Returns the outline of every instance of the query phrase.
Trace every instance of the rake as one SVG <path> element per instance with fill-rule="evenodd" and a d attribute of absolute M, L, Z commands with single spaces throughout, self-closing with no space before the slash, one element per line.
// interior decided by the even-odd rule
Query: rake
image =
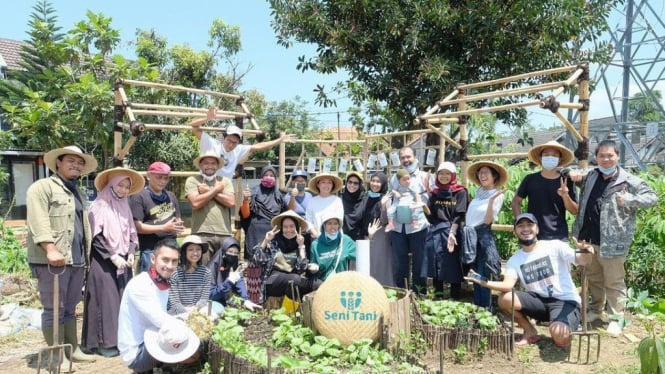
<path fill-rule="evenodd" d="M 580 363 L 589 364 L 590 361 L 592 342 L 596 340 L 596 357 L 594 362 L 598 362 L 600 353 L 601 339 L 600 334 L 596 331 L 589 331 L 588 328 L 587 318 L 588 290 L 588 283 L 586 271 L 586 267 L 582 265 L 581 274 L 581 294 L 582 304 L 581 308 L 582 318 L 582 330 L 573 332 L 572 335 L 573 340 L 578 336 L 577 353 L 577 360 L 571 360 L 573 351 L 572 346 L 568 354 L 568 361 L 574 363 Z M 586 343 L 586 359 L 582 361 L 582 349 L 585 341 Z"/>
<path fill-rule="evenodd" d="M 73 348 L 71 344 L 59 344 L 59 311 L 60 307 L 59 300 L 59 277 L 60 273 L 55 273 L 51 272 L 50 264 L 48 267 L 49 271 L 53 276 L 54 291 L 53 302 L 54 309 L 53 314 L 53 345 L 41 349 L 38 354 L 37 374 L 39 374 L 44 363 L 43 358 L 47 358 L 48 365 L 47 367 L 49 373 L 60 373 L 60 369 L 63 358 L 68 349 L 71 357 L 71 355 Z M 69 364 L 69 370 L 66 372 L 72 372 L 72 362 L 70 359 Z"/>

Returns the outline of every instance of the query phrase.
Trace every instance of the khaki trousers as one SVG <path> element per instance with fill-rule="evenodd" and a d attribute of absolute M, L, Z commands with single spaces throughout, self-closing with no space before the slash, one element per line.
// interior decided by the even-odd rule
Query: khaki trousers
<path fill-rule="evenodd" d="M 623 313 L 624 308 L 624 304 L 623 300 L 626 296 L 625 271 L 624 265 L 625 257 L 618 257 L 602 258 L 600 255 L 600 249 L 598 245 L 593 245 L 594 251 L 593 259 L 591 264 L 587 265 L 587 272 L 589 292 L 591 298 L 589 310 L 599 314 L 605 309 L 607 303 L 608 313 L 612 314 Z"/>

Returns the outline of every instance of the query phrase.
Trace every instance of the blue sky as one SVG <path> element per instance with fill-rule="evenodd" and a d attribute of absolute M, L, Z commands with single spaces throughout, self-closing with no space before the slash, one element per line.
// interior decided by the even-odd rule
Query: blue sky
<path fill-rule="evenodd" d="M 296 69 L 297 58 L 304 54 L 311 56 L 315 50 L 315 46 L 301 44 L 289 49 L 277 45 L 275 36 L 270 24 L 270 10 L 266 0 L 244 0 L 240 1 L 218 0 L 163 1 L 145 0 L 91 0 L 85 1 L 51 0 L 63 31 L 71 30 L 76 22 L 86 19 L 86 11 L 90 10 L 112 18 L 112 26 L 120 31 L 123 47 L 117 52 L 130 57 L 134 50 L 126 45 L 134 39 L 135 29 L 155 29 L 157 33 L 167 38 L 170 45 L 177 44 L 188 44 L 196 50 L 207 49 L 208 30 L 215 18 L 223 20 L 226 24 L 239 26 L 241 31 L 242 49 L 236 59 L 244 67 L 251 65 L 251 69 L 244 79 L 242 89 L 256 89 L 263 93 L 269 101 L 290 100 L 299 96 L 308 103 L 308 110 L 315 115 L 321 126 L 337 125 L 337 111 L 342 111 L 341 117 L 342 125 L 349 118 L 346 112 L 351 103 L 345 99 L 338 100 L 338 108 L 323 108 L 314 104 L 315 94 L 312 90 L 319 83 L 331 88 L 336 81 L 346 79 L 346 74 L 324 75 L 312 72 L 302 73 Z M 25 41 L 28 21 L 35 1 L 30 0 L 18 0 L 2 7 L 2 21 L 0 25 L 0 37 Z"/>

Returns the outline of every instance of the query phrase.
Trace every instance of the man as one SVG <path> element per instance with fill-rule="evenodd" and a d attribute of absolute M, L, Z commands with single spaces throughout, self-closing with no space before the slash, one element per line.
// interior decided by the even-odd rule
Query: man
<path fill-rule="evenodd" d="M 595 250 L 594 260 L 587 272 L 591 299 L 589 317 L 590 321 L 600 318 L 606 306 L 611 314 L 623 313 L 624 308 L 621 299 L 626 297 L 625 272 L 624 263 L 634 235 L 637 209 L 653 206 L 659 198 L 646 182 L 618 166 L 619 150 L 615 142 L 610 140 L 604 140 L 598 144 L 594 155 L 599 166 L 584 176 L 576 173 L 570 176 L 581 183 L 580 211 L 573 225 L 573 235 L 592 244 Z M 617 335 L 622 331 L 617 321 L 611 321 L 607 329 L 608 333 Z"/>
<path fill-rule="evenodd" d="M 150 257 L 151 264 L 148 270 L 131 279 L 124 291 L 119 311 L 118 346 L 121 358 L 125 365 L 136 372 L 150 372 L 161 363 L 147 347 L 148 343 L 144 338 L 150 335 L 145 331 L 163 331 L 169 326 L 174 326 L 183 323 L 167 313 L 167 304 L 170 286 L 168 281 L 178 265 L 180 252 L 176 241 L 171 239 L 165 239 L 158 241 Z M 196 338 L 182 338 L 170 347 L 172 352 L 186 345 L 188 352 L 193 351 L 182 359 L 188 358 L 194 352 L 193 345 L 199 346 Z M 161 362 L 171 362 L 162 358 Z"/>
<path fill-rule="evenodd" d="M 201 175 L 188 177 L 185 184 L 186 197 L 190 201 L 192 208 L 192 233 L 202 238 L 210 250 L 203 254 L 203 263 L 207 264 L 209 260 L 221 246 L 224 239 L 232 235 L 231 218 L 231 209 L 235 203 L 234 189 L 229 178 L 216 175 L 217 170 L 223 166 L 223 160 L 213 152 L 197 157 L 193 162 L 194 166 L 200 170 Z"/>
<path fill-rule="evenodd" d="M 574 158 L 573 153 L 565 147 L 554 140 L 532 148 L 528 153 L 529 161 L 543 168 L 540 172 L 529 174 L 522 181 L 512 201 L 512 210 L 515 217 L 522 213 L 521 206 L 523 200 L 528 199 L 527 211 L 531 213 L 538 219 L 539 225 L 538 240 L 568 240 L 568 226 L 566 220 L 566 210 L 574 215 L 578 212 L 577 196 L 572 180 L 561 176 L 557 168 L 563 167 L 571 163 Z"/>
<path fill-rule="evenodd" d="M 138 266 L 140 272 L 147 270 L 150 265 L 151 251 L 159 240 L 168 238 L 176 239 L 178 234 L 184 231 L 184 225 L 181 216 L 177 198 L 174 193 L 165 189 L 168 183 L 171 170 L 167 164 L 158 161 L 150 164 L 146 175 L 148 182 L 147 187 L 137 194 L 130 196 L 130 204 L 134 221 L 138 234 L 141 253 Z"/>
<path fill-rule="evenodd" d="M 577 253 L 568 244 L 558 240 L 542 241 L 537 239 L 539 228 L 537 219 L 530 213 L 522 213 L 516 217 L 514 224 L 514 232 L 522 248 L 508 259 L 503 281 L 487 281 L 473 272 L 464 278 L 484 287 L 504 293 L 498 299 L 499 308 L 506 314 L 511 315 L 512 292 L 518 278 L 525 291 L 515 291 L 514 320 L 524 332 L 520 340 L 515 342 L 515 347 L 523 347 L 540 341 L 536 328 L 531 324 L 529 317 L 541 321 L 549 321 L 549 331 L 556 346 L 566 349 L 570 344 L 572 331 L 577 330 L 581 319 L 581 300 L 569 271 L 569 264 L 585 265 L 591 262 L 593 248 L 589 243 L 575 241 L 576 246 L 581 250 Z"/>
<path fill-rule="evenodd" d="M 404 279 L 409 279 L 410 271 L 413 279 L 413 288 L 416 293 L 426 292 L 426 279 L 422 275 L 422 269 L 425 260 L 424 243 L 429 223 L 424 218 L 415 225 L 408 223 L 394 223 L 394 228 L 389 232 L 393 252 L 393 278 L 398 287 L 408 288 Z M 414 149 L 407 146 L 400 149 L 399 154 L 401 166 L 409 174 L 409 189 L 420 196 L 420 202 L 426 207 L 428 199 L 427 193 L 434 183 L 432 178 L 429 174 L 419 169 Z M 396 173 L 391 179 L 391 190 L 397 191 L 400 186 Z M 409 253 L 412 253 L 412 266 L 409 270 Z M 397 199 L 392 203 L 397 205 Z"/>
<path fill-rule="evenodd" d="M 232 125 L 227 127 L 224 138 L 221 142 L 200 129 L 200 125 L 204 123 L 215 119 L 216 113 L 216 109 L 212 106 L 208 111 L 206 118 L 197 119 L 190 122 L 194 134 L 199 140 L 200 154 L 208 154 L 212 151 L 224 160 L 223 167 L 218 170 L 217 175 L 226 177 L 232 180 L 237 165 L 242 163 L 254 152 L 267 150 L 277 145 L 287 142 L 293 142 L 296 138 L 292 135 L 284 135 L 275 140 L 258 143 L 251 145 L 246 145 L 242 144 L 242 131 L 239 127 Z"/>
<path fill-rule="evenodd" d="M 83 354 L 78 345 L 76 318 L 76 307 L 82 298 L 82 291 L 88 256 L 91 246 L 92 235 L 86 207 L 86 196 L 78 189 L 78 178 L 94 171 L 97 167 L 97 162 L 93 156 L 85 154 L 76 146 L 68 146 L 50 151 L 44 155 L 44 163 L 54 174 L 47 178 L 36 181 L 27 189 L 28 261 L 33 277 L 37 279 L 39 295 L 44 309 L 41 316 L 41 324 L 44 337 L 49 346 L 63 343 L 72 345 L 73 351 L 65 351 L 73 362 L 94 361 L 94 356 Z M 54 291 L 53 284 L 55 274 L 58 274 L 59 288 L 58 293 L 59 305 L 54 305 Z M 59 307 L 59 321 L 54 321 L 54 307 Z M 53 329 L 57 322 L 59 335 L 54 342 Z M 61 363 L 63 368 L 69 368 L 69 363 L 65 357 Z"/>

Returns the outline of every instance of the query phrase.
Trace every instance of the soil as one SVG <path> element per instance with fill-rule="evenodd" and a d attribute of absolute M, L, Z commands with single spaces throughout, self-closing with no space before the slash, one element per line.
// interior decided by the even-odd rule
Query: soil
<path fill-rule="evenodd" d="M 586 341 L 579 347 L 579 338 L 574 339 L 570 349 L 560 349 L 555 346 L 549 336 L 546 326 L 537 326 L 542 339 L 535 344 L 522 348 L 516 348 L 514 354 L 510 358 L 503 354 L 486 354 L 478 358 L 472 353 L 457 353 L 448 350 L 444 352 L 445 362 L 443 372 L 472 373 L 516 374 L 521 373 L 639 373 L 639 364 L 636 349 L 641 339 L 646 336 L 645 329 L 635 320 L 620 337 L 613 337 L 605 333 L 601 323 L 593 325 L 592 331 L 600 336 L 600 357 L 596 361 L 596 338 L 592 336 L 590 348 L 589 363 L 586 363 Z M 14 374 L 35 373 L 37 366 L 37 353 L 46 346 L 41 331 L 29 328 L 15 334 L 0 338 L 0 371 Z M 103 373 L 112 372 L 116 374 L 132 373 L 124 365 L 119 357 L 109 358 L 98 356 L 95 363 L 74 363 L 76 373 Z M 26 301 L 26 295 L 36 295 L 25 284 L 24 280 L 19 280 L 16 293 L 3 292 L 2 303 L 15 302 L 14 295 L 21 299 L 22 306 L 31 303 Z M 253 336 L 252 340 L 270 340 L 267 327 L 256 321 L 253 327 L 246 333 Z M 440 370 L 439 358 L 430 355 L 421 358 L 420 364 L 433 374 Z M 199 367 L 186 369 L 191 373 L 204 371 Z M 32 300 L 32 307 L 39 307 L 38 301 Z M 4 281 L 7 286 L 7 277 L 0 275 Z M 81 324 L 79 315 L 79 330 Z"/>

